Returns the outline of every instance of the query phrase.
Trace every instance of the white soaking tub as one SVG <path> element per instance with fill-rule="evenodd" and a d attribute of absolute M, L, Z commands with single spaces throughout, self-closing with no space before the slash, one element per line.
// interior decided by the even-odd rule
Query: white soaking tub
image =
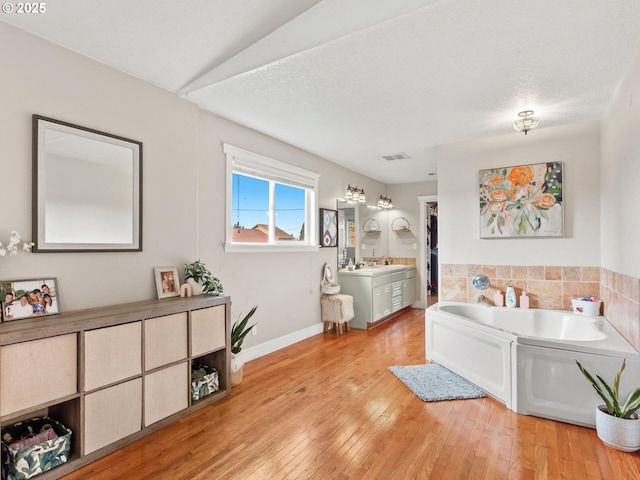
<path fill-rule="evenodd" d="M 575 361 L 580 361 L 591 373 L 599 375 L 611 384 L 624 358 L 628 361 L 620 386 L 620 392 L 625 398 L 629 391 L 640 384 L 640 353 L 603 317 L 589 317 L 557 310 L 511 308 L 452 302 L 440 302 L 426 309 L 426 360 L 439 363 L 475 384 L 517 413 L 537 416 L 585 426 L 595 426 L 595 409 L 602 401 L 579 371 Z"/>

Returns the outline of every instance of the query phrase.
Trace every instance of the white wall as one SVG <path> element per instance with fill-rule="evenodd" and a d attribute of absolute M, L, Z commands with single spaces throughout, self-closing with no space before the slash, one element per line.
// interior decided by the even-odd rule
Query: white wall
<path fill-rule="evenodd" d="M 514 132 L 499 136 L 440 147 L 438 160 L 439 246 L 440 263 L 461 264 L 599 266 L 600 264 L 600 205 L 599 122 L 593 122 L 567 127 L 543 128 L 543 118 L 540 127 L 526 135 Z M 537 163 L 546 161 L 564 161 L 563 170 L 564 238 L 497 239 L 479 239 L 479 189 L 478 172 L 483 169 Z"/>
<path fill-rule="evenodd" d="M 400 217 L 406 218 L 409 223 L 411 228 L 411 232 L 406 234 L 397 235 L 390 231 L 389 236 L 389 252 L 392 257 L 415 257 L 417 262 L 420 254 L 421 242 L 424 236 L 420 230 L 420 211 L 418 197 L 425 195 L 433 195 L 437 194 L 438 183 L 435 181 L 396 185 L 390 185 L 388 188 L 388 194 L 393 199 L 394 207 L 389 213 L 389 226 L 390 230 L 394 220 Z M 399 221 L 396 225 L 400 225 Z"/>
<path fill-rule="evenodd" d="M 336 209 L 336 197 L 342 196 L 348 183 L 364 188 L 368 195 L 377 196 L 386 191 L 385 185 L 301 150 L 198 109 L 195 105 L 159 88 L 57 46 L 0 22 L 0 44 L 11 47 L 0 50 L 2 106 L 0 110 L 0 133 L 3 207 L 0 211 L 0 241 L 6 241 L 11 230 L 19 230 L 25 238 L 31 235 L 31 115 L 35 113 L 143 142 L 143 252 L 27 254 L 0 258 L 0 279 L 18 279 L 57 276 L 62 308 L 66 311 L 156 298 L 153 266 L 177 266 L 181 274 L 184 263 L 201 258 L 221 280 L 226 294 L 232 297 L 232 320 L 257 303 L 258 336 L 249 336 L 244 346 L 248 347 L 320 325 L 320 284 L 323 263 L 337 263 L 337 248 L 324 248 L 315 253 L 240 254 L 223 252 L 225 207 L 225 160 L 221 143 L 228 143 L 320 173 L 319 207 Z"/>
<path fill-rule="evenodd" d="M 638 249 L 640 234 L 640 137 L 639 133 L 640 121 L 640 48 L 635 54 L 629 69 L 615 93 L 602 122 L 601 167 L 601 219 L 602 267 L 637 278 L 640 277 L 640 256 Z"/>

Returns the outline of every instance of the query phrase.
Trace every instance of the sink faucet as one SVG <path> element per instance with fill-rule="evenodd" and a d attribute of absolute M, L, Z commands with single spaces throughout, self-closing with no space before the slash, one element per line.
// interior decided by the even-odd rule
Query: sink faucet
<path fill-rule="evenodd" d="M 483 297 L 485 296 L 481 294 L 477 297 L 476 302 L 477 303 L 482 303 L 485 297 Z"/>

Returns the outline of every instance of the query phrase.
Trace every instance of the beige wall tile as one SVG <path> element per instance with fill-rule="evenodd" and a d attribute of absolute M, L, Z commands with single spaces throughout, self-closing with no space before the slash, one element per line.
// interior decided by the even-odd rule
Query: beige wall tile
<path fill-rule="evenodd" d="M 494 265 L 483 265 L 482 268 L 482 274 L 486 275 L 490 278 L 496 278 L 496 266 Z"/>
<path fill-rule="evenodd" d="M 453 276 L 458 277 L 467 277 L 468 275 L 468 265 L 466 264 L 454 264 L 453 267 Z"/>
<path fill-rule="evenodd" d="M 544 273 L 545 277 L 543 277 L 547 280 L 561 280 L 562 278 L 562 267 L 556 266 L 546 266 L 545 269 Z"/>
<path fill-rule="evenodd" d="M 441 271 L 441 276 L 444 277 L 449 277 L 453 276 L 453 265 L 451 264 L 442 264 L 440 265 Z"/>
<path fill-rule="evenodd" d="M 440 299 L 446 301 L 452 301 L 467 302 L 467 278 L 443 277 L 441 280 L 441 287 L 439 294 Z"/>
<path fill-rule="evenodd" d="M 511 266 L 507 265 L 498 265 L 496 268 L 496 278 L 499 279 L 510 279 L 511 277 Z"/>
<path fill-rule="evenodd" d="M 591 281 L 600 282 L 601 272 L 600 267 L 580 267 L 580 281 Z"/>
<path fill-rule="evenodd" d="M 542 280 L 545 278 L 544 275 L 545 267 L 541 266 L 528 266 L 527 269 L 527 279 L 530 280 Z"/>
<path fill-rule="evenodd" d="M 512 278 L 515 279 L 527 279 L 527 267 L 525 266 L 512 266 L 511 273 Z"/>
<path fill-rule="evenodd" d="M 562 309 L 562 293 L 561 282 L 555 281 L 533 280 L 528 280 L 528 294 L 530 298 L 530 307 L 535 308 Z"/>
<path fill-rule="evenodd" d="M 567 281 L 579 281 L 580 279 L 580 267 L 562 267 L 562 280 Z"/>

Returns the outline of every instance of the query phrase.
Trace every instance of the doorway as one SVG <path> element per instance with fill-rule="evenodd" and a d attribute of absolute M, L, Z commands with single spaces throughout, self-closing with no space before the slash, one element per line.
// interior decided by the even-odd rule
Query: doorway
<path fill-rule="evenodd" d="M 427 308 L 438 301 L 439 287 L 439 277 L 438 238 L 438 195 L 426 195 L 418 197 L 420 205 L 420 263 L 418 266 L 420 273 L 421 280 L 420 297 L 420 303 L 422 308 Z"/>
<path fill-rule="evenodd" d="M 438 301 L 438 292 L 439 282 L 438 277 L 439 273 L 438 250 L 438 202 L 426 202 L 425 234 L 425 238 L 426 286 L 427 304 L 427 308 Z"/>

